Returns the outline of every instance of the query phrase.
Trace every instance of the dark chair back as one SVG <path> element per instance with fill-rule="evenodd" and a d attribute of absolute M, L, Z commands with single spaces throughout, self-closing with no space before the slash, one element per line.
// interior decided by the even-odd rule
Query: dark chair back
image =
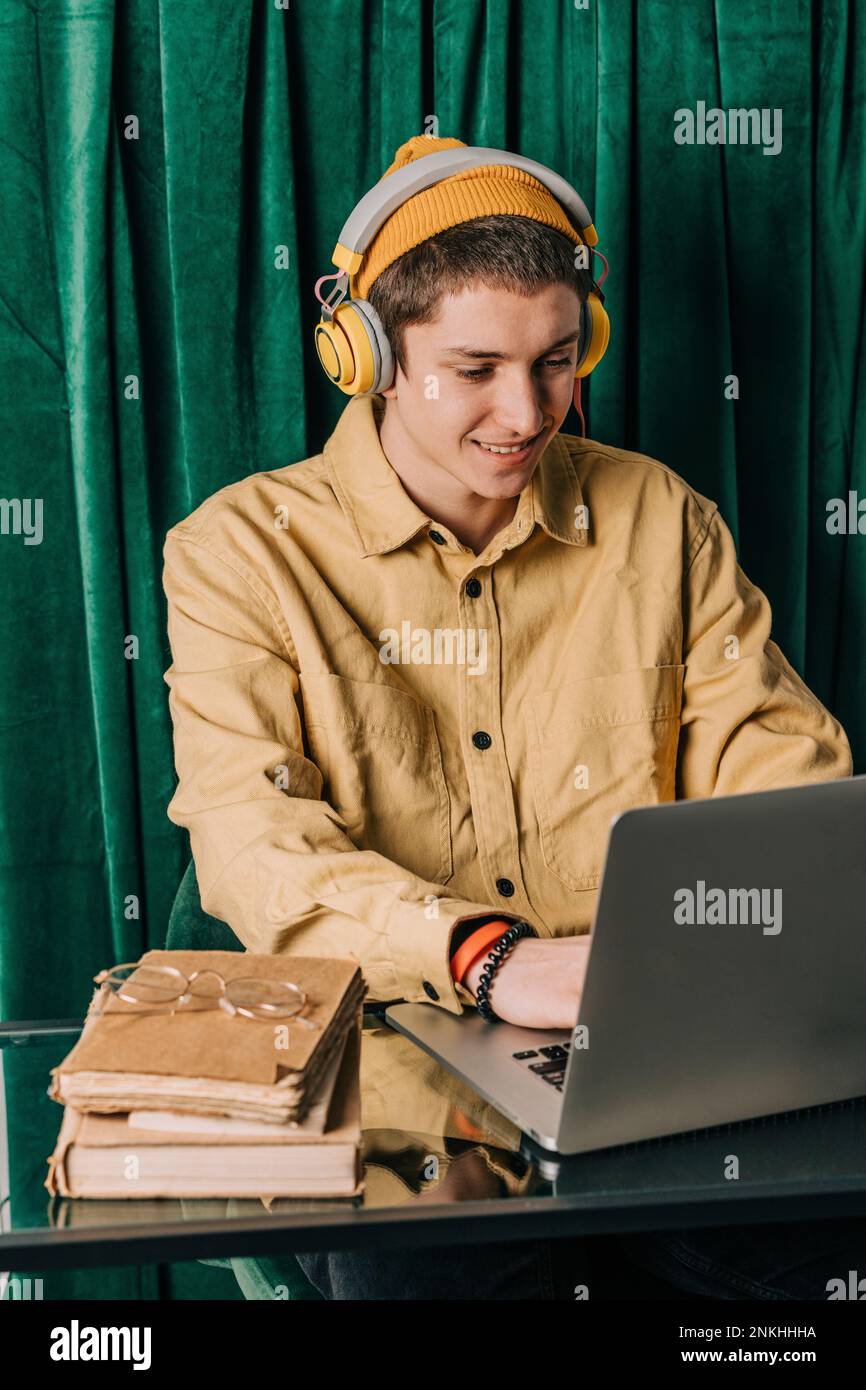
<path fill-rule="evenodd" d="M 175 950 L 230 950 L 242 952 L 245 947 L 225 922 L 208 914 L 202 907 L 195 869 L 194 860 L 191 860 L 183 876 L 170 913 L 165 948 Z"/>

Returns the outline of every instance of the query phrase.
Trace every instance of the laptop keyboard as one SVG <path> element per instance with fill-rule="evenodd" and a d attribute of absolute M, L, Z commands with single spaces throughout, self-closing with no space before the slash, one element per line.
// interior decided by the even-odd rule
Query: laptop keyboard
<path fill-rule="evenodd" d="M 536 1049 L 529 1049 L 515 1052 L 512 1057 L 526 1070 L 537 1076 L 545 1083 L 562 1092 L 565 1071 L 570 1053 L 571 1040 L 563 1044 L 553 1044 Z"/>

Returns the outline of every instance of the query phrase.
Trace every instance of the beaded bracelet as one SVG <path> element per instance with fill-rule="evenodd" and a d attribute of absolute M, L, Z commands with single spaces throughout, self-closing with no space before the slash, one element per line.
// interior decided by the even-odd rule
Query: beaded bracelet
<path fill-rule="evenodd" d="M 511 950 L 518 939 L 530 936 L 538 936 L 536 931 L 528 922 L 520 921 L 511 926 L 498 940 L 487 958 L 487 963 L 482 971 L 476 993 L 476 1002 L 479 1014 L 488 1021 L 501 1021 L 489 1002 L 488 995 L 492 980 L 503 959 Z"/>

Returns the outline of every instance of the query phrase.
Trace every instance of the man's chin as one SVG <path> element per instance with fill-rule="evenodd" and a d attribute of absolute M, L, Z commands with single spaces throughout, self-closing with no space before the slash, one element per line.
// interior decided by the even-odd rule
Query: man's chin
<path fill-rule="evenodd" d="M 489 456 L 480 458 L 478 449 L 471 449 L 470 453 L 474 456 L 472 473 L 474 490 L 480 495 L 492 498 L 500 498 L 518 495 L 531 477 L 537 465 L 540 454 L 532 450 L 528 457 L 518 462 L 510 462 L 507 456 Z"/>

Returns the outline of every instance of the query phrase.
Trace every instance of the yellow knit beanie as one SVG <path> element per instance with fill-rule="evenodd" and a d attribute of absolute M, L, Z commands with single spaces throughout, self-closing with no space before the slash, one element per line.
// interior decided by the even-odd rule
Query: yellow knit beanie
<path fill-rule="evenodd" d="M 505 165 L 489 165 L 462 171 L 416 194 L 398 207 L 380 228 L 368 246 L 360 269 L 349 281 L 350 296 L 356 299 L 366 299 L 369 288 L 384 269 L 405 252 L 443 230 L 472 219 L 495 214 L 523 215 L 560 231 L 576 245 L 582 244 L 581 237 L 555 198 L 541 182 L 521 169 Z M 467 146 L 458 139 L 418 135 L 401 144 L 383 178 L 421 157 L 447 149 Z"/>

